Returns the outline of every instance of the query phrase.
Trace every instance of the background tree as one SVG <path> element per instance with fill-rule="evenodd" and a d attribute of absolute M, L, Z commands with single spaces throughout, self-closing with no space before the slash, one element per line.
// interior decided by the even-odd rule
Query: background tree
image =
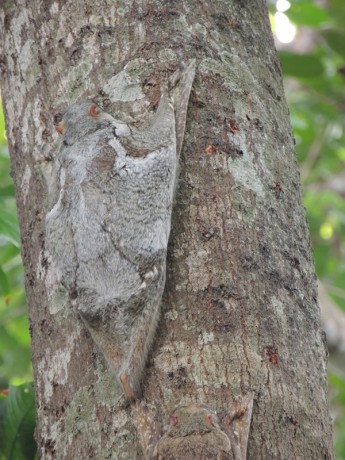
<path fill-rule="evenodd" d="M 202 124 L 203 128 L 202 131 L 204 136 L 208 136 L 199 141 L 198 149 L 193 150 L 198 154 L 201 161 L 190 161 L 191 157 L 191 150 L 186 143 L 186 147 L 184 157 L 187 161 L 187 164 L 183 166 L 182 170 L 183 176 L 181 179 L 181 189 L 182 191 L 178 197 L 177 201 L 180 205 L 176 214 L 179 219 L 179 227 L 186 228 L 186 232 L 190 231 L 192 236 L 191 240 L 192 242 L 196 235 L 200 233 L 200 224 L 193 233 L 193 226 L 190 221 L 185 218 L 186 215 L 192 215 L 192 222 L 195 218 L 195 214 L 190 214 L 195 208 L 191 206 L 190 193 L 188 195 L 188 190 L 192 184 L 194 187 L 194 201 L 192 204 L 196 204 L 196 198 L 199 198 L 197 208 L 199 213 L 199 217 L 205 217 L 204 211 L 206 212 L 207 218 L 206 220 L 209 227 L 209 221 L 211 221 L 214 216 L 214 211 L 207 209 L 203 211 L 199 208 L 199 204 L 201 201 L 203 206 L 207 206 L 210 195 L 210 189 L 212 189 L 212 198 L 216 194 L 219 200 L 223 193 L 219 193 L 219 184 L 214 184 L 212 181 L 212 186 L 209 186 L 208 191 L 207 189 L 208 195 L 207 197 L 203 196 L 204 199 L 200 201 L 200 193 L 199 188 L 205 188 L 205 184 L 200 184 L 200 180 L 205 180 L 205 171 L 202 167 L 203 162 L 206 162 L 206 164 L 210 164 L 215 168 L 219 168 L 219 164 L 214 165 L 214 162 L 221 160 L 225 153 L 224 146 L 228 143 L 224 141 L 219 145 L 214 146 L 213 144 L 214 138 L 219 142 L 220 137 L 217 132 L 217 136 L 213 135 L 214 130 L 220 127 L 224 129 L 223 125 L 217 121 L 221 119 L 221 114 L 225 112 L 229 109 L 224 109 L 226 106 L 236 113 L 238 114 L 238 109 L 236 106 L 234 109 L 234 99 L 241 100 L 241 104 L 243 102 L 239 95 L 234 88 L 230 86 L 228 89 L 233 99 L 227 104 L 228 99 L 224 98 L 224 94 L 220 92 L 221 96 L 220 97 L 216 90 L 211 99 L 204 96 L 204 92 L 206 88 L 210 88 L 207 86 L 209 83 L 207 79 L 208 77 L 211 82 L 214 77 L 213 74 L 218 72 L 218 67 L 211 66 L 208 70 L 208 75 L 206 71 L 206 76 L 201 74 L 202 78 L 197 81 L 196 91 L 197 101 L 194 100 L 194 108 L 192 117 L 196 115 L 201 117 L 194 126 L 197 133 L 197 128 Z M 87 68 L 88 59 L 85 59 L 85 55 L 83 52 L 87 46 L 92 47 L 95 43 L 96 37 L 102 36 L 102 41 L 100 37 L 100 41 L 104 44 L 100 53 L 101 56 L 111 56 L 111 59 L 105 60 L 106 63 L 114 62 L 114 49 L 118 53 L 120 48 L 115 44 L 119 45 L 118 38 L 111 37 L 112 33 L 111 26 L 107 26 L 108 28 L 108 35 L 106 34 L 104 28 L 102 34 L 95 25 L 96 29 L 83 29 L 83 32 L 78 35 L 80 42 L 81 50 L 75 45 L 75 37 L 76 36 L 72 35 L 74 42 L 68 47 L 64 49 L 63 53 L 69 51 L 71 52 L 70 56 L 75 58 L 78 52 L 82 54 L 79 56 L 79 60 L 75 61 L 76 68 L 72 69 L 69 67 L 64 66 L 58 71 L 63 74 L 64 71 L 72 73 L 73 69 L 73 74 L 72 79 L 69 83 L 65 83 L 62 78 L 62 84 L 67 84 L 67 91 L 70 93 L 66 93 L 63 99 L 61 96 L 57 97 L 51 92 L 56 90 L 52 85 L 45 87 L 45 95 L 49 96 L 53 102 L 52 105 L 54 109 L 63 108 L 72 101 L 70 99 L 76 100 L 81 93 L 89 95 L 95 93 L 95 89 L 92 88 L 97 88 L 98 81 L 100 81 L 99 85 L 103 84 L 106 79 L 107 78 L 105 74 L 101 76 L 99 72 L 95 76 L 91 71 L 91 75 L 89 74 L 88 80 L 88 84 L 93 85 L 91 89 L 85 89 L 84 85 L 83 87 L 78 87 L 79 82 L 77 81 L 80 76 L 79 72 L 83 72 L 81 68 L 84 64 Z M 254 49 L 247 48 L 248 43 L 250 43 L 250 34 L 247 30 L 248 34 L 248 37 L 244 31 L 244 28 L 246 31 L 245 24 L 241 21 L 245 21 L 240 12 L 243 13 L 244 10 L 240 10 L 240 6 L 238 5 L 236 6 L 230 6 L 225 12 L 221 8 L 216 11 L 210 5 L 206 12 L 206 8 L 204 12 L 208 17 L 209 35 L 212 30 L 212 37 L 217 36 L 216 43 L 220 43 L 226 37 L 225 43 L 231 43 L 232 48 L 236 45 L 236 54 L 243 56 L 244 49 L 247 54 L 246 60 L 247 58 L 250 62 L 248 65 L 250 69 L 253 64 L 252 58 L 255 54 Z M 159 15 L 167 21 L 167 24 L 174 27 L 174 33 L 172 36 L 176 37 L 172 44 L 172 49 L 174 50 L 183 43 L 182 36 L 182 32 L 183 26 L 180 21 L 182 21 L 180 12 L 173 9 L 171 4 L 168 8 L 167 6 L 164 11 L 160 10 L 156 11 L 155 14 Z M 140 21 L 141 27 L 145 26 L 144 29 L 146 30 L 148 23 L 153 20 L 151 16 L 154 12 L 154 8 L 153 10 L 148 9 L 148 10 L 137 11 L 133 5 L 133 9 L 127 14 L 126 19 L 117 29 L 118 31 L 127 24 L 128 19 L 130 26 L 127 30 L 132 35 L 136 33 L 137 29 L 135 26 L 138 23 L 134 21 Z M 198 58 L 205 61 L 205 56 L 203 53 L 208 53 L 212 56 L 208 59 L 214 59 L 217 55 L 217 51 L 213 50 L 213 53 L 216 53 L 214 57 L 212 53 L 211 45 L 208 43 L 205 44 L 205 40 L 201 34 L 202 28 L 198 27 L 192 31 L 194 34 L 191 35 L 192 39 L 193 39 L 191 45 L 198 45 Z M 244 263 L 240 256 L 241 256 L 242 248 L 236 240 L 232 240 L 233 237 L 231 236 L 226 243 L 226 250 L 229 251 L 229 245 L 236 249 L 237 247 L 237 252 L 235 251 L 231 253 L 231 257 L 230 259 L 236 268 L 241 267 L 242 272 L 245 280 L 245 272 L 247 268 L 246 265 L 250 265 L 250 260 Z M 151 29 L 150 33 L 151 33 L 152 40 L 155 39 L 155 42 L 152 46 L 154 47 L 149 51 L 145 50 L 148 54 L 152 53 L 156 50 L 159 50 L 162 43 L 163 38 L 165 37 L 165 45 L 169 44 L 169 48 L 171 48 L 169 41 L 166 34 L 158 27 L 161 25 L 154 22 L 156 28 Z M 196 380 L 194 378 L 190 379 L 189 368 L 190 364 L 186 363 L 189 364 L 183 369 L 177 367 L 175 372 L 170 373 L 171 379 L 173 383 L 177 386 L 183 387 L 183 383 L 187 382 L 187 384 L 189 380 Z M 173 250 L 176 244 L 178 249 L 179 247 L 181 252 L 185 251 L 189 256 L 189 260 L 187 257 L 187 264 L 192 260 L 192 256 L 196 251 L 191 251 L 187 248 L 190 248 L 183 237 L 183 235 L 186 239 L 186 236 L 182 234 L 182 240 L 181 240 L 178 232 L 175 232 L 172 242 L 172 246 Z M 207 291 L 207 296 L 206 293 L 202 299 L 198 298 L 198 302 L 203 301 L 208 305 L 213 305 L 218 302 L 219 306 L 223 300 L 222 298 L 214 299 L 213 286 L 211 281 L 210 286 Z M 236 205 L 242 204 L 242 208 L 239 212 L 241 215 L 241 210 L 246 208 L 247 204 L 244 200 L 244 203 L 242 197 L 236 195 L 241 195 L 241 190 L 236 190 L 235 186 L 235 197 L 233 196 L 234 192 L 234 186 L 232 190 L 231 202 L 233 205 L 232 209 L 236 209 Z M 231 78 L 231 83 L 234 85 L 236 82 L 238 85 L 238 78 L 239 73 L 243 70 L 241 65 L 237 63 L 237 68 L 236 66 L 236 62 L 231 62 L 234 69 Z M 173 317 L 181 313 L 181 310 L 174 308 L 168 311 L 167 301 L 165 302 L 167 315 L 166 320 L 168 320 L 168 325 L 170 329 L 172 326 L 171 322 Z M 176 251 L 172 251 L 172 256 L 169 265 L 173 271 L 178 273 L 178 269 L 181 269 L 181 265 L 183 266 L 186 264 L 176 263 Z M 265 26 L 265 22 L 260 15 L 264 15 L 264 13 L 261 9 L 255 12 L 250 12 L 252 16 L 250 19 L 254 23 L 250 25 L 253 29 L 253 25 L 259 17 L 262 22 L 261 26 Z M 60 81 L 60 73 L 54 74 L 55 67 L 49 70 L 47 68 L 43 74 L 48 81 L 50 77 L 53 80 L 52 74 L 55 78 L 56 76 L 56 81 Z M 203 340 L 204 339 L 200 339 L 201 341 L 200 345 L 204 350 L 202 354 L 205 359 L 207 358 L 206 352 L 207 353 L 209 352 L 212 357 L 212 347 L 209 341 L 207 345 L 202 344 Z M 227 327 L 234 331 L 235 328 L 235 333 L 232 337 L 227 334 L 227 338 L 233 340 L 231 346 L 235 343 L 239 344 L 239 339 L 236 343 L 236 324 L 230 322 Z M 231 132 L 235 129 L 233 124 L 231 128 L 231 121 L 229 121 L 230 125 L 230 132 L 233 137 L 229 143 L 233 149 L 237 142 L 236 137 L 239 133 Z M 167 291 L 168 293 L 167 300 L 173 299 L 175 297 L 170 293 L 169 286 L 172 290 L 175 285 L 175 281 L 171 277 Z M 40 17 L 39 20 L 43 19 L 43 23 L 53 24 L 54 14 L 59 14 L 61 17 L 61 11 L 53 13 L 55 8 L 56 10 L 56 5 L 54 6 L 52 7 L 50 13 L 52 16 L 51 21 L 52 19 L 53 23 L 50 23 L 46 21 L 47 18 Z M 242 46 L 245 45 L 243 50 L 239 48 L 241 48 L 238 38 L 242 33 L 247 39 L 246 43 L 242 43 Z M 214 258 L 207 264 L 211 267 L 211 271 L 217 270 L 217 262 Z M 256 410 L 257 416 L 261 413 L 259 411 L 263 409 L 262 402 L 257 404 L 256 409 L 254 407 L 254 416 Z M 273 349 L 269 348 L 263 353 L 263 357 L 274 356 L 274 352 L 272 356 L 272 350 Z M 249 349 L 254 350 L 251 346 L 251 340 L 250 336 L 248 341 L 248 335 L 243 338 L 246 344 L 248 342 Z M 234 154 L 233 152 L 229 152 L 229 163 L 231 162 L 232 168 L 235 163 L 236 165 L 236 161 L 231 158 Z M 261 92 L 261 87 L 260 83 L 256 89 L 258 96 L 265 98 Z M 124 61 L 126 61 L 133 57 L 133 50 L 131 50 L 131 55 L 128 51 Z M 189 300 L 188 305 L 189 306 L 191 302 L 191 308 L 193 305 L 193 292 L 188 297 Z M 242 299 L 232 300 L 236 303 L 242 305 L 247 299 L 243 300 L 243 298 Z M 268 326 L 265 325 L 264 330 L 265 331 L 261 336 L 261 340 L 264 341 Z M 214 120 L 215 126 L 211 126 L 210 120 L 207 121 L 207 119 L 213 116 L 215 114 Z M 243 310 L 245 312 L 241 314 L 241 318 L 244 314 L 246 322 L 251 319 L 246 317 L 246 309 Z M 152 92 L 148 94 L 151 96 L 150 100 L 155 100 L 156 96 Z M 239 354 L 237 360 L 237 364 L 241 363 L 241 353 L 239 350 Z M 181 300 L 179 301 L 179 305 L 182 305 L 185 298 L 181 293 Z M 188 140 L 193 141 L 194 135 L 190 130 L 190 136 Z M 14 11 L 12 19 L 7 16 L 7 22 L 9 19 L 13 20 L 17 17 Z M 120 34 L 119 37 L 122 37 L 123 41 L 127 37 L 127 33 L 125 34 Z M 235 370 L 233 378 L 238 381 L 238 375 Z M 324 56 L 318 60 L 321 62 L 321 66 L 324 65 Z M 205 243 L 205 236 L 202 236 L 200 245 Z M 220 70 L 224 70 L 226 64 L 223 59 L 222 65 L 221 63 L 222 69 Z M 49 130 L 52 130 L 52 125 L 50 121 L 47 124 Z M 50 53 L 51 60 L 55 55 L 51 48 Z M 260 140 L 255 134 L 255 141 L 260 145 Z M 221 404 L 218 399 L 217 404 L 218 408 L 223 409 Z M 63 39 L 67 39 L 69 36 L 66 30 L 63 29 L 66 33 Z M 214 235 L 211 234 L 211 238 L 207 241 L 215 241 Z M 320 74 L 320 78 L 325 78 L 326 74 L 321 72 Z M 217 330 L 212 332 L 218 336 L 221 331 Z M 200 24 L 201 19 L 199 17 L 194 22 Z M 205 373 L 204 375 L 201 370 L 200 374 L 202 377 L 201 382 L 205 377 Z M 210 171 L 207 169 L 207 180 L 209 180 Z M 255 438 L 255 423 L 254 421 L 253 430 L 253 435 Z M 232 373 L 237 366 L 232 365 L 231 369 Z M 241 232 L 245 233 L 248 229 L 241 228 Z M 218 88 L 218 85 L 211 84 L 212 88 Z M 210 364 L 212 358 L 209 358 L 205 361 Z M 185 181 L 184 177 L 189 177 L 190 181 Z M 177 334 L 178 330 L 174 328 L 175 336 L 179 337 L 175 334 Z M 268 419 L 272 422 L 273 418 L 268 415 Z M 109 41 L 104 41 L 105 37 L 109 37 Z M 47 61 L 42 61 L 40 65 L 44 65 Z M 320 227 L 316 227 L 316 234 L 317 234 Z M 214 322 L 214 318 L 210 318 L 212 319 L 212 324 L 218 324 Z M 272 318 L 276 317 L 276 313 L 271 315 Z M 267 28 L 263 30 L 265 31 L 265 37 L 267 34 Z M 202 51 L 202 45 L 207 47 Z M 270 104 L 266 99 L 264 104 Z M 34 201 L 34 195 L 29 199 Z M 225 271 L 226 269 L 226 265 L 222 264 Z M 95 16 L 93 16 L 91 22 L 95 20 Z M 224 78 L 224 75 L 221 71 L 220 75 Z M 245 127 L 243 131 L 247 132 L 247 127 Z M 209 256 L 207 256 L 207 250 L 205 256 L 205 257 L 209 259 Z M 193 314 L 193 310 L 189 310 L 191 315 Z M 279 361 L 279 366 L 283 365 L 281 361 Z M 175 63 L 173 55 L 172 57 L 172 62 Z M 30 117 L 26 117 L 25 120 L 30 120 Z M 189 56 L 193 56 L 195 54 L 186 54 Z M 246 133 L 245 139 L 248 139 L 248 135 Z M 48 58 L 49 56 L 49 48 L 47 51 Z M 244 128 L 241 126 L 239 127 L 243 129 L 239 131 L 242 132 Z M 212 399 L 208 394 L 208 398 L 212 401 Z M 232 321 L 237 318 L 231 317 Z M 122 58 L 116 60 L 121 62 Z M 217 198 L 214 198 L 216 203 L 217 205 Z M 175 304 L 169 302 L 170 306 Z M 285 59 L 285 66 L 288 61 Z M 211 243 L 217 246 L 217 240 L 216 243 Z M 299 2 L 302 6 L 303 6 L 303 2 Z M 187 13 L 187 18 L 191 19 Z M 78 19 L 82 22 L 82 17 Z M 122 50 L 122 53 L 126 53 L 126 51 Z M 206 119 L 206 123 L 201 122 Z M 228 135 L 228 130 L 224 133 Z M 218 222 L 215 218 L 213 222 Z M 214 253 L 219 255 L 219 251 Z M 235 284 L 240 286 L 240 282 Z M 276 367 L 271 367 L 276 371 Z M 50 46 L 53 41 L 51 38 Z M 259 59 L 263 60 L 262 55 Z M 176 363 L 178 363 L 178 357 L 175 358 L 177 359 Z M 60 102 L 59 98 L 64 100 Z M 254 102 L 254 104 L 254 111 L 256 106 Z M 287 192 L 284 188 L 284 194 Z M 245 325 L 250 324 L 250 320 L 249 323 L 245 323 Z M 283 127 L 279 128 L 284 131 Z M 198 276 L 203 275 L 201 272 Z M 37 13 L 35 16 L 37 21 Z M 229 19 L 229 23 L 225 22 Z M 90 28 L 90 20 L 88 23 Z M 223 132 L 221 128 L 219 132 Z M 229 231 L 229 227 L 225 230 Z M 169 342 L 169 338 L 167 338 L 167 342 Z M 289 414 L 285 415 L 289 418 Z M 205 126 L 209 127 L 206 130 Z M 299 141 L 298 136 L 296 141 Z M 290 74 L 291 72 L 291 65 L 290 67 Z M 40 81 L 38 85 L 42 84 Z M 225 118 L 229 118 L 228 116 L 225 116 Z M 302 132 L 301 136 L 305 134 Z M 229 354 L 231 356 L 231 349 Z M 272 365 L 272 361 L 271 363 L 267 365 Z M 56 39 L 59 40 L 60 36 Z M 327 13 L 327 10 L 323 10 Z M 135 16 L 134 13 L 138 13 Z M 224 22 L 224 18 L 227 20 Z M 322 45 L 326 45 L 323 42 Z M 267 55 L 265 59 L 268 59 Z M 304 111 L 305 109 L 305 103 L 304 105 Z M 233 117 L 230 118 L 233 121 Z M 242 120 L 241 116 L 239 120 Z M 213 229 L 217 231 L 217 228 Z M 208 235 L 207 231 L 205 235 Z M 254 250 L 254 244 L 253 246 L 253 252 Z M 227 304 L 225 301 L 225 307 Z M 241 312 L 243 309 L 239 309 Z M 174 315 L 169 318 L 170 315 Z M 292 382 L 291 384 L 292 388 L 293 386 Z M 277 411 L 279 413 L 279 407 Z M 320 53 L 319 49 L 317 52 Z M 157 97 L 159 97 L 158 94 L 157 92 Z M 223 104 L 223 99 L 224 101 L 224 107 Z M 186 182 L 187 186 L 184 185 Z M 217 239 L 218 235 L 215 236 Z M 69 39 L 71 42 L 71 37 Z M 281 87 L 279 91 L 281 92 Z M 338 149 L 336 152 L 340 151 Z M 191 178 L 193 180 L 191 183 Z M 216 296 L 218 294 L 215 292 Z M 262 312 L 260 310 L 260 315 Z M 256 340 L 257 344 L 259 342 Z M 200 395 L 200 390 L 198 394 Z M 292 426 L 294 424 L 291 422 Z M 251 52 L 248 50 L 251 49 Z M 145 55 L 145 52 L 142 53 Z M 269 58 L 272 59 L 272 56 Z M 44 114 L 47 116 L 47 113 Z M 225 115 L 228 115 L 226 112 Z M 183 206 L 181 207 L 182 202 Z M 253 282 L 250 283 L 253 285 Z M 157 360 L 154 361 L 157 363 Z M 212 77 L 209 76 L 211 74 Z M 237 230 L 237 234 L 239 233 Z M 198 266 L 200 265 L 198 262 Z M 264 425 L 262 428 L 264 429 Z M 253 439 L 251 442 L 253 443 Z M 300 77 L 303 78 L 307 77 Z M 182 246 L 181 241 L 183 244 Z M 190 36 L 189 39 L 190 42 Z M 214 62 L 211 63 L 214 64 Z M 118 67 L 121 68 L 121 66 Z M 245 86 L 245 84 L 242 85 Z M 277 335 L 280 336 L 280 334 Z M 200 336 L 203 337 L 203 335 Z"/>

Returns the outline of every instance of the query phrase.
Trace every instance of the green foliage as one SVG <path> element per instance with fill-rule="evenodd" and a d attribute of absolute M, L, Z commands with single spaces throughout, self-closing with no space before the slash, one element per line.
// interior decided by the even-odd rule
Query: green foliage
<path fill-rule="evenodd" d="M 323 65 L 319 57 L 315 55 L 311 54 L 296 55 L 296 53 L 285 51 L 281 51 L 279 54 L 284 73 L 286 75 L 292 76 L 297 78 L 312 79 L 319 77 L 323 74 Z"/>
<path fill-rule="evenodd" d="M 337 455 L 338 460 L 345 460 L 344 452 L 345 454 L 345 418 L 343 413 L 341 412 L 345 406 L 345 379 L 335 374 L 329 374 L 329 382 L 330 382 L 333 395 L 334 410 L 339 411 L 335 415 L 335 431 L 340 434 L 335 438 L 335 447 Z"/>
<path fill-rule="evenodd" d="M 22 384 L 24 385 L 10 387 L 8 396 L 2 395 L 0 401 L 0 460 L 34 460 L 36 452 L 36 445 L 34 439 L 35 417 L 35 409 L 34 392 L 31 384 Z"/>
<path fill-rule="evenodd" d="M 287 13 L 289 17 L 292 21 L 300 26 L 321 27 L 328 22 L 328 13 L 325 9 L 313 4 L 309 0 L 308 2 L 304 1 L 298 2 L 293 2 L 292 8 Z"/>
<path fill-rule="evenodd" d="M 7 388 L 10 383 L 21 383 L 32 378 L 30 359 L 30 339 L 28 329 L 28 324 L 25 294 L 23 284 L 23 271 L 20 253 L 20 240 L 13 184 L 10 175 L 10 168 L 3 113 L 0 109 L 0 232 L 0 362 L 0 388 Z"/>

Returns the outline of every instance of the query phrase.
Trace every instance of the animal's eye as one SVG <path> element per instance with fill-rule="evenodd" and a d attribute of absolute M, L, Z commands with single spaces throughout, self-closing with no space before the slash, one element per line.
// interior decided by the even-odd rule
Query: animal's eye
<path fill-rule="evenodd" d="M 89 107 L 88 111 L 90 116 L 95 117 L 93 118 L 98 118 L 100 113 L 100 111 L 96 105 L 97 104 L 92 103 Z"/>
<path fill-rule="evenodd" d="M 62 120 L 63 117 L 62 113 L 56 113 L 54 116 L 54 125 L 58 125 Z"/>

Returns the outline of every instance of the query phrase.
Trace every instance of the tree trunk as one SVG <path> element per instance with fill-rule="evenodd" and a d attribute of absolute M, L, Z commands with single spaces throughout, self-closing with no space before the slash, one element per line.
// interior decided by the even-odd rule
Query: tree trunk
<path fill-rule="evenodd" d="M 160 98 L 160 87 L 180 62 L 196 57 L 197 73 L 191 97 L 174 211 L 167 266 L 167 279 L 160 325 L 144 378 L 144 400 L 159 422 L 165 425 L 174 406 L 201 402 L 217 410 L 220 420 L 228 414 L 235 397 L 254 391 L 253 414 L 248 446 L 248 459 L 332 459 L 331 426 L 327 401 L 326 349 L 321 327 L 312 252 L 300 190 L 300 181 L 278 59 L 274 48 L 265 1 L 249 2 L 238 0 L 199 1 L 107 0 L 78 2 L 53 0 L 5 0 L 0 9 L 2 91 L 19 215 L 32 338 L 32 351 L 36 390 L 37 422 L 36 436 L 40 459 L 110 458 L 119 459 L 144 458 L 131 409 L 73 307 L 49 304 L 47 297 L 47 262 L 44 250 L 44 219 L 49 207 L 49 185 L 45 181 L 49 155 L 54 155 L 53 115 L 75 102 L 93 96 L 109 113 L 126 115 L 143 124 Z"/>

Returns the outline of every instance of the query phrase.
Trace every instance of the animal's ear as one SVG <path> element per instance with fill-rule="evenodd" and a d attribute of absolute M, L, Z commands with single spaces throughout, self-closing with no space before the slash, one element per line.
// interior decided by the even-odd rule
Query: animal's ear
<path fill-rule="evenodd" d="M 65 129 L 64 125 L 62 121 L 62 117 L 63 118 L 61 113 L 57 113 L 54 117 L 54 123 L 56 131 L 60 134 L 64 134 L 63 133 Z"/>
<path fill-rule="evenodd" d="M 88 110 L 90 116 L 95 117 L 93 118 L 98 118 L 100 114 L 100 110 L 99 109 L 96 105 L 97 104 L 91 103 Z"/>

